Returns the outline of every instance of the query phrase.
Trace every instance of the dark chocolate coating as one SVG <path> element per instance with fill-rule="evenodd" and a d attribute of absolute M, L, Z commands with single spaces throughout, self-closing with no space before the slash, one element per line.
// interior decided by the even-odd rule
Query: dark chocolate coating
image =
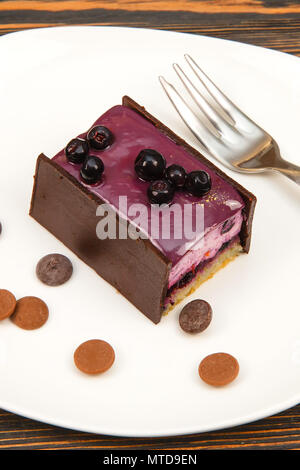
<path fill-rule="evenodd" d="M 160 321 L 164 308 L 164 303 L 167 290 L 169 273 L 172 265 L 169 259 L 148 240 L 142 239 L 134 240 L 130 238 L 126 239 L 99 240 L 96 235 L 96 227 L 101 218 L 95 214 L 97 207 L 105 202 L 99 197 L 92 193 L 54 161 L 41 154 L 37 161 L 35 180 L 30 211 L 30 215 L 60 240 L 79 257 L 119 291 L 143 313 L 156 324 Z M 140 114 L 176 143 L 183 146 L 189 152 L 208 166 L 236 188 L 245 202 L 245 220 L 242 227 L 241 239 L 245 252 L 249 250 L 253 212 L 256 200 L 254 196 L 237 183 L 227 176 L 199 153 L 128 97 L 124 96 L 123 105 L 128 107 Z M 121 221 L 129 226 L 130 222 Z"/>
<path fill-rule="evenodd" d="M 30 215 L 74 252 L 74 253 L 121 293 L 149 318 L 156 324 L 160 321 L 163 309 L 171 263 L 149 240 L 143 239 L 134 240 L 130 238 L 126 239 L 109 239 L 101 240 L 96 237 L 96 225 L 102 218 L 96 215 L 96 208 L 105 202 L 90 192 L 73 177 L 52 160 L 41 154 L 37 161 L 34 189 L 31 204 Z"/>

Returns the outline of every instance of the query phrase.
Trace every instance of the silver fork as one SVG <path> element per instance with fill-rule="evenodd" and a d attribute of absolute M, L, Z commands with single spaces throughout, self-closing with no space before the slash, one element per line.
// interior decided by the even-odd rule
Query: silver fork
<path fill-rule="evenodd" d="M 173 86 L 160 75 L 159 79 L 170 100 L 183 120 L 200 142 L 202 152 L 207 158 L 214 157 L 229 168 L 236 171 L 246 173 L 256 173 L 273 170 L 281 173 L 300 185 L 300 167 L 285 160 L 281 157 L 279 147 L 273 138 L 240 110 L 207 76 L 190 56 L 186 53 L 185 58 L 195 75 L 193 82 L 178 64 L 173 64 L 174 69 L 189 93 L 202 112 L 196 115 L 192 109 Z"/>

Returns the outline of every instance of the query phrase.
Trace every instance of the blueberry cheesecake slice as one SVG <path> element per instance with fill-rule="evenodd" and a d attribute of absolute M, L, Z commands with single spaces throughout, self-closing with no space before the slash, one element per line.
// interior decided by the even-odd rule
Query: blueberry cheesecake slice
<path fill-rule="evenodd" d="M 51 159 L 42 154 L 38 157 L 30 212 L 31 216 L 60 240 L 80 258 L 120 292 L 154 323 L 158 323 L 162 316 L 240 253 L 249 251 L 253 216 L 256 200 L 255 196 L 229 177 L 130 98 L 125 96 L 122 105 L 115 106 L 107 111 L 85 132 L 72 138 L 68 144 Z"/>

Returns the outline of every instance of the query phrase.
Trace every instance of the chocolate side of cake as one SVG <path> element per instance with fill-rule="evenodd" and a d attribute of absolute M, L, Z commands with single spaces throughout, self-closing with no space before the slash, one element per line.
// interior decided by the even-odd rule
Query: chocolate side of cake
<path fill-rule="evenodd" d="M 256 203 L 256 198 L 253 194 L 227 175 L 210 161 L 207 159 L 194 148 L 193 148 L 166 126 L 149 113 L 147 112 L 145 108 L 141 106 L 129 97 L 124 95 L 122 102 L 123 105 L 128 107 L 139 113 L 142 116 L 149 121 L 162 133 L 172 140 L 178 145 L 182 146 L 188 152 L 203 163 L 214 172 L 236 189 L 241 196 L 245 204 L 243 211 L 244 215 L 244 219 L 241 230 L 240 237 L 243 250 L 247 253 L 249 252 L 251 239 L 252 226 L 254 211 Z"/>
<path fill-rule="evenodd" d="M 159 322 L 162 314 L 171 264 L 161 252 L 148 240 L 142 239 L 134 240 L 130 238 L 124 239 L 111 239 L 100 240 L 96 234 L 96 225 L 102 218 L 96 215 L 97 207 L 104 202 L 98 197 L 91 193 L 73 177 L 53 161 L 41 154 L 37 161 L 35 179 L 30 211 L 30 215 L 75 253 L 82 260 L 113 286 L 151 320 L 155 323 Z M 119 220 L 117 216 L 117 225 Z M 122 223 L 126 223 L 123 219 Z"/>

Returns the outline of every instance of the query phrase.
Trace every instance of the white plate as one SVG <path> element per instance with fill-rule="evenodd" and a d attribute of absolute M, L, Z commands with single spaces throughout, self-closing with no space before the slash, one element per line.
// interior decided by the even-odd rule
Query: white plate
<path fill-rule="evenodd" d="M 3 227 L 0 243 L 0 286 L 13 291 L 17 298 L 33 294 L 44 299 L 50 308 L 50 319 L 42 329 L 30 332 L 19 329 L 6 319 L 0 326 L 0 406 L 22 415 L 61 426 L 92 432 L 131 436 L 159 436 L 199 432 L 241 424 L 278 412 L 300 402 L 300 327 L 299 294 L 300 254 L 299 246 L 300 226 L 299 210 L 300 188 L 280 175 L 247 176 L 235 173 L 231 175 L 258 196 L 251 252 L 232 263 L 203 286 L 189 300 L 201 296 L 213 305 L 214 317 L 210 327 L 200 335 L 191 337 L 180 330 L 178 323 L 179 307 L 155 326 L 28 215 L 35 161 L 41 151 L 51 157 L 74 136 L 89 127 L 106 109 L 120 102 L 122 95 L 128 94 L 196 147 L 198 143 L 180 121 L 160 87 L 157 76 L 162 74 L 178 83 L 171 66 L 174 61 L 183 62 L 183 54 L 188 51 L 231 97 L 251 116 L 277 139 L 285 158 L 299 164 L 300 60 L 291 56 L 239 43 L 192 35 L 137 29 L 89 27 L 66 27 L 28 31 L 5 36 L 0 39 L 1 164 L 0 179 L 0 217 Z M 81 342 L 96 337 L 109 341 L 116 349 L 115 365 L 104 376 L 90 377 L 78 372 L 73 363 L 73 351 Z M 215 389 L 199 380 L 197 369 L 200 360 L 210 352 L 226 351 L 236 356 L 240 364 L 240 374 L 236 381 L 225 388 Z M 50 252 L 61 252 L 70 257 L 74 265 L 74 277 L 64 286 L 52 289 L 43 285 L 35 278 L 35 266 L 40 257 Z"/>

